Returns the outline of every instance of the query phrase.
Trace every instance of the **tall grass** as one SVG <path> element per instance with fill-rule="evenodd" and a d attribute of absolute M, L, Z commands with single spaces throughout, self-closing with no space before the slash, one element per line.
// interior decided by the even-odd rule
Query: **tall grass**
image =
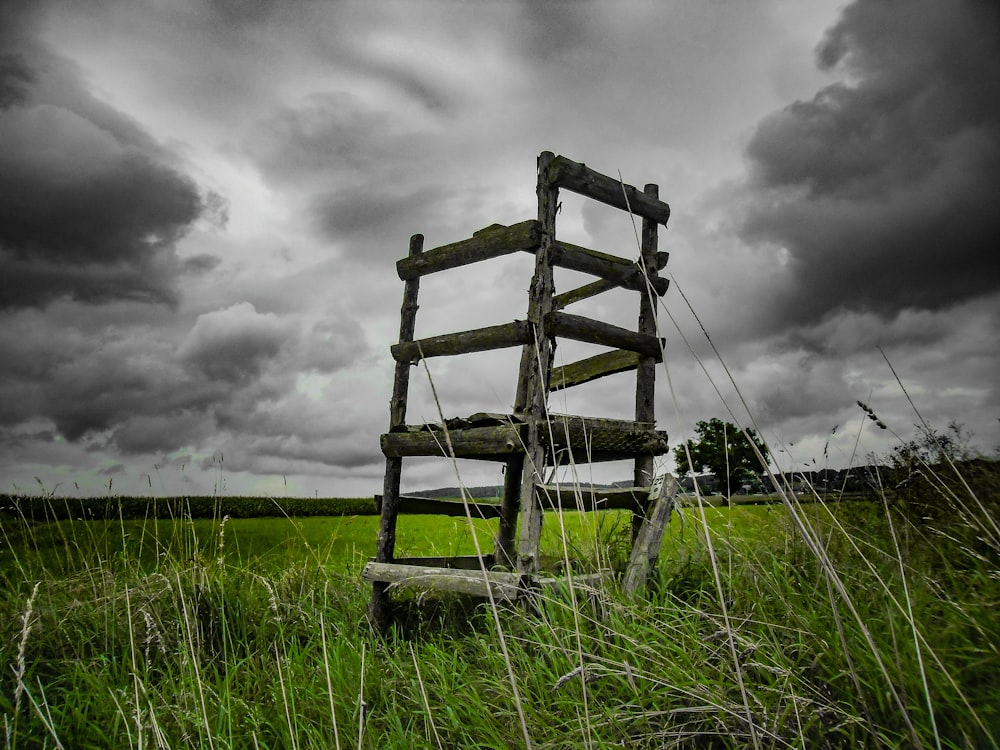
<path fill-rule="evenodd" d="M 364 614 L 370 591 L 346 568 L 336 546 L 311 545 L 309 554 L 289 553 L 284 565 L 261 568 L 231 552 L 224 538 L 174 547 L 151 565 L 124 546 L 110 557 L 84 555 L 91 538 L 83 521 L 63 529 L 82 554 L 57 572 L 7 567 L 0 596 L 0 713 L 4 718 L 4 747 L 157 747 L 521 747 L 524 732 L 512 698 L 516 684 L 529 736 L 537 747 L 743 747 L 754 733 L 764 747 L 892 747 L 913 745 L 912 734 L 887 688 L 880 660 L 905 704 L 920 743 L 945 747 L 990 747 L 996 744 L 1000 679 L 997 557 L 970 551 L 954 531 L 920 529 L 892 510 L 896 533 L 893 537 L 882 506 L 852 501 L 829 508 L 816 504 L 802 510 L 849 589 L 860 619 L 844 615 L 843 603 L 829 593 L 827 572 L 781 506 L 705 509 L 706 524 L 673 524 L 665 540 L 655 591 L 643 599 L 629 599 L 613 586 L 541 598 L 536 611 L 497 609 L 507 640 L 510 673 L 497 644 L 493 613 L 446 596 L 404 600 L 399 624 L 385 641 L 371 633 Z M 728 642 L 735 642 L 746 698 L 741 695 Z M 718 601 L 716 570 L 726 602 Z"/>

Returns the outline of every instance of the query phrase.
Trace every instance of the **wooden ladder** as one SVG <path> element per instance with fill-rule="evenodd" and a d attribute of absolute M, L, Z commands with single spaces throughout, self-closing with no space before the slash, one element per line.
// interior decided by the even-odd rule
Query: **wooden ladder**
<path fill-rule="evenodd" d="M 386 462 L 376 560 L 367 564 L 362 576 L 374 585 L 369 616 L 383 630 L 391 620 L 389 592 L 394 585 L 447 590 L 510 601 L 555 580 L 541 575 L 539 548 L 544 509 L 632 509 L 634 549 L 626 574 L 626 587 L 635 590 L 643 584 L 655 560 L 677 486 L 672 477 L 654 484 L 653 458 L 668 451 L 667 434 L 655 429 L 654 389 L 656 364 L 663 359 L 663 341 L 657 338 L 653 294 L 663 296 L 669 283 L 657 273 L 666 265 L 668 254 L 657 250 L 658 226 L 668 222 L 670 207 L 658 199 L 658 185 L 648 183 L 642 191 L 549 151 L 538 157 L 537 184 L 538 218 L 510 226 L 493 225 L 475 233 L 471 238 L 423 252 L 423 235 L 411 237 L 408 257 L 397 262 L 397 274 L 405 282 L 398 344 L 391 347 L 395 368 L 389 430 L 380 440 Z M 421 276 L 517 252 L 534 253 L 535 267 L 529 293 L 527 320 L 413 340 Z M 406 425 L 410 367 L 423 358 L 454 355 L 520 345 L 521 359 L 512 414 L 479 413 L 438 424 Z M 399 495 L 403 457 L 449 455 L 502 462 L 506 465 L 501 504 L 438 501 Z M 399 513 L 437 513 L 463 516 L 469 511 L 475 517 L 500 518 L 493 553 L 479 557 L 394 558 L 396 526 Z M 637 262 L 556 240 L 559 189 L 569 190 L 642 218 L 641 259 Z M 548 393 L 632 369 L 636 371 L 635 420 L 552 415 L 547 411 Z M 633 487 L 595 491 L 543 484 L 544 468 L 559 462 L 587 463 L 628 458 L 634 460 Z M 562 311 L 569 305 L 615 288 L 629 289 L 640 294 L 638 325 L 636 332 Z M 552 358 L 557 336 L 610 347 L 610 351 L 560 367 L 553 367 Z M 557 295 L 553 282 L 554 266 L 595 275 L 599 280 Z"/>

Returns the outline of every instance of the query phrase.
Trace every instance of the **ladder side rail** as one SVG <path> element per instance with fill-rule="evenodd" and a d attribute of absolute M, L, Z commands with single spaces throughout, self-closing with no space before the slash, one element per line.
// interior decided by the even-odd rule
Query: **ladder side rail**
<path fill-rule="evenodd" d="M 387 457 L 384 478 L 376 556 L 376 560 L 381 563 L 390 563 L 394 556 L 402 464 L 402 457 Z M 390 402 L 390 430 L 405 423 L 411 363 L 396 361 L 392 396 Z M 415 330 L 415 320 L 418 307 L 419 277 L 406 281 L 401 308 L 399 342 L 412 341 Z M 376 628 L 385 631 L 391 618 L 388 583 L 383 581 L 374 581 L 369 615 Z M 422 234 L 414 234 L 409 241 L 409 257 L 417 257 L 422 253 L 424 238 Z"/>
<path fill-rule="evenodd" d="M 534 329 L 535 351 L 531 352 L 530 363 L 520 375 L 525 378 L 525 407 L 524 416 L 527 426 L 527 434 L 520 490 L 520 529 L 517 548 L 517 571 L 523 581 L 533 582 L 539 570 L 540 562 L 539 550 L 542 521 L 542 508 L 535 493 L 535 486 L 541 483 L 545 464 L 545 443 L 542 432 L 548 430 L 547 399 L 553 347 L 552 334 L 547 328 L 554 295 L 553 267 L 551 261 L 552 251 L 556 238 L 556 216 L 558 208 L 558 188 L 551 181 L 551 164 L 555 157 L 551 152 L 543 152 L 539 155 L 536 191 L 538 199 L 538 219 L 540 226 L 540 243 L 536 255 L 535 272 L 530 289 L 528 318 Z"/>
<path fill-rule="evenodd" d="M 639 361 L 636 373 L 635 418 L 639 422 L 655 423 L 655 385 L 656 365 L 662 358 L 662 351 L 652 356 L 643 356 Z M 658 224 L 649 218 L 642 218 L 640 261 L 645 272 L 657 274 Z M 655 303 L 651 290 L 643 290 L 639 302 L 638 334 L 657 338 L 657 323 Z M 654 456 L 646 455 L 635 458 L 633 482 L 638 486 L 646 486 L 652 482 L 654 473 Z M 633 542 L 637 541 L 642 524 L 642 515 L 633 512 L 632 527 Z M 644 193 L 651 201 L 658 200 L 658 184 L 645 184 Z"/>

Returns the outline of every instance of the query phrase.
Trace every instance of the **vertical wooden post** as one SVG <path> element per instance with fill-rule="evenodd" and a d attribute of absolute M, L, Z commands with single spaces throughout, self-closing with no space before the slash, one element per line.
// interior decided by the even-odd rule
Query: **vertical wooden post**
<path fill-rule="evenodd" d="M 651 357 L 642 357 L 639 361 L 636 378 L 635 420 L 639 422 L 655 422 L 655 386 L 656 360 Z M 647 276 L 657 274 L 658 225 L 655 221 L 644 218 L 642 222 L 641 247 L 641 264 Z M 656 312 L 652 292 L 645 290 L 641 293 L 638 333 L 653 336 L 657 335 Z M 652 481 L 654 472 L 653 456 L 640 456 L 635 459 L 634 470 L 634 486 L 649 486 Z M 636 541 L 642 524 L 642 517 L 634 512 L 632 526 L 633 543 Z M 644 190 L 645 195 L 658 200 L 658 186 L 654 184 L 646 184 Z"/>
<path fill-rule="evenodd" d="M 554 342 L 550 339 L 545 326 L 545 317 L 552 310 L 554 287 L 551 252 L 555 239 L 555 228 L 559 189 L 551 184 L 548 166 L 555 156 L 550 152 L 541 152 L 538 161 L 538 176 L 536 190 L 538 198 L 538 220 L 540 228 L 540 244 L 536 254 L 535 272 L 530 289 L 528 320 L 534 326 L 535 346 L 530 353 L 530 360 L 520 376 L 525 380 L 525 418 L 527 425 L 527 442 L 520 489 L 520 530 L 517 554 L 517 571 L 525 581 L 532 579 L 540 568 L 539 548 L 542 520 L 542 509 L 535 492 L 535 486 L 541 482 L 545 463 L 544 430 L 548 430 L 547 397 Z"/>
<path fill-rule="evenodd" d="M 378 562 L 392 562 L 396 538 L 396 524 L 399 505 L 402 458 L 386 458 L 386 468 L 383 489 L 376 558 Z M 396 362 L 392 395 L 390 403 L 390 430 L 405 423 L 410 369 L 410 362 Z M 400 343 L 413 341 L 416 315 L 418 308 L 419 276 L 405 282 L 402 306 L 399 339 Z M 369 615 L 374 625 L 383 632 L 387 629 L 390 621 L 390 606 L 387 582 L 374 582 Z M 412 259 L 423 252 L 423 235 L 415 234 L 410 238 L 409 255 Z"/>
<path fill-rule="evenodd" d="M 504 485 L 500 511 L 499 525 L 494 547 L 494 563 L 507 571 L 513 569 L 515 564 L 514 536 L 516 528 L 523 468 L 525 463 L 523 454 L 515 454 L 505 463 Z M 523 403 L 519 406 L 516 399 L 514 410 L 515 415 L 523 414 Z M 523 390 L 519 382 L 518 395 Z M 525 346 L 525 351 L 531 347 Z"/>

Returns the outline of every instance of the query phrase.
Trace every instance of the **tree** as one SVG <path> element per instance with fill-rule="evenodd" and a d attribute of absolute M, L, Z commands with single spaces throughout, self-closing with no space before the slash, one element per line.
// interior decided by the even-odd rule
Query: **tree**
<path fill-rule="evenodd" d="M 715 418 L 708 421 L 698 421 L 695 431 L 699 437 L 677 446 L 673 451 L 678 473 L 683 474 L 709 470 L 722 484 L 721 492 L 728 497 L 739 489 L 744 482 L 756 477 L 762 466 L 753 448 L 754 444 L 762 457 L 768 461 L 767 449 L 754 430 L 748 428 L 745 435 L 736 425 Z"/>

